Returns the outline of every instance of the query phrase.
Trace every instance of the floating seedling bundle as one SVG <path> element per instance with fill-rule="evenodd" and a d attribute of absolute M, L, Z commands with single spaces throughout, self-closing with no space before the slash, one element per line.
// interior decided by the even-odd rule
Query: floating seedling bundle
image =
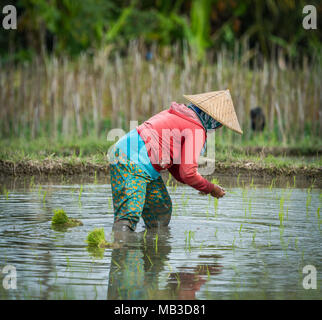
<path fill-rule="evenodd" d="M 63 209 L 58 209 L 54 210 L 54 215 L 52 218 L 52 228 L 56 230 L 63 230 L 69 228 L 78 226 L 82 226 L 83 224 L 80 220 L 71 218 L 68 217 L 66 213 Z"/>

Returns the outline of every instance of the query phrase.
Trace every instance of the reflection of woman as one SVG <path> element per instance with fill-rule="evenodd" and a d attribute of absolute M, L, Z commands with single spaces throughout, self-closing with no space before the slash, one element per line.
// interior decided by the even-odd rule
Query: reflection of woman
<path fill-rule="evenodd" d="M 217 274 L 221 272 L 221 265 L 213 262 L 207 265 L 199 265 L 189 269 L 189 273 L 185 268 L 182 272 L 170 273 L 167 278 L 165 289 L 159 290 L 159 277 L 164 268 L 168 263 L 169 256 L 171 249 L 169 241 L 169 228 L 163 228 L 162 233 L 158 235 L 158 242 L 157 247 L 155 241 L 156 234 L 152 231 L 147 232 L 146 236 L 142 238 L 139 233 L 132 233 L 129 238 L 129 241 L 121 247 L 113 250 L 111 260 L 108 289 L 108 299 L 111 300 L 168 299 L 195 299 L 197 293 L 205 282 L 208 276 Z M 212 260 L 210 256 L 208 260 Z"/>
<path fill-rule="evenodd" d="M 229 91 L 225 90 L 189 96 L 185 96 L 192 104 L 188 105 L 173 103 L 170 108 L 157 114 L 130 132 L 117 142 L 111 160 L 110 170 L 114 209 L 114 231 L 121 230 L 127 231 L 134 230 L 141 215 L 147 227 L 154 227 L 162 225 L 168 225 L 171 217 L 172 205 L 169 195 L 160 175 L 161 171 L 167 169 L 175 179 L 200 191 L 218 198 L 225 195 L 224 189 L 211 183 L 201 176 L 197 171 L 199 154 L 204 151 L 206 144 L 207 132 L 217 129 L 224 125 L 238 133 L 242 133 L 235 112 Z"/>
<path fill-rule="evenodd" d="M 200 289 L 203 284 L 207 282 L 206 278 L 210 275 L 215 275 L 220 273 L 222 267 L 220 264 L 212 262 L 212 263 L 205 265 L 198 265 L 195 267 L 191 268 L 190 272 L 179 272 L 170 274 L 167 287 L 166 289 L 171 296 L 175 299 L 182 300 L 192 300 L 196 299 L 196 294 Z"/>
<path fill-rule="evenodd" d="M 168 228 L 163 228 L 162 233 L 158 235 L 158 243 L 156 247 L 155 242 L 155 238 L 156 234 L 148 232 L 143 239 L 138 233 L 133 233 L 126 244 L 119 248 L 113 249 L 111 261 L 111 266 L 109 276 L 108 295 L 108 299 L 114 300 L 121 299 L 133 300 L 142 299 L 151 299 L 158 290 L 158 277 L 168 259 L 171 248 L 168 240 L 169 236 L 169 232 Z"/>

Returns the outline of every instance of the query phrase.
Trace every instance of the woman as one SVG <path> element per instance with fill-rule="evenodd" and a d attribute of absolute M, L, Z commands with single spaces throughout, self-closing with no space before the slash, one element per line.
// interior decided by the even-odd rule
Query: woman
<path fill-rule="evenodd" d="M 173 102 L 168 110 L 163 111 L 157 114 L 120 139 L 113 148 L 110 168 L 114 210 L 114 220 L 113 231 L 134 231 L 141 216 L 147 228 L 169 225 L 171 219 L 172 205 L 170 197 L 160 175 L 161 170 L 168 170 L 175 179 L 196 189 L 217 198 L 223 197 L 226 193 L 221 187 L 213 184 L 201 176 L 197 171 L 199 154 L 204 151 L 206 146 L 207 132 L 217 129 L 224 125 L 237 132 L 242 134 L 233 105 L 229 90 L 225 90 L 187 96 L 183 96 L 192 103 L 187 106 Z"/>

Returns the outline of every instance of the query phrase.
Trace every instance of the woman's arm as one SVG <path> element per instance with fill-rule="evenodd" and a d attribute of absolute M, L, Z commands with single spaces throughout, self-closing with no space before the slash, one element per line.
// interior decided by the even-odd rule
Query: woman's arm
<path fill-rule="evenodd" d="M 198 161 L 201 150 L 203 146 L 204 140 L 199 140 L 195 143 L 194 135 L 188 135 L 184 141 L 182 145 L 181 156 L 181 162 L 178 166 L 178 173 L 180 178 L 183 183 L 187 184 L 194 188 L 207 194 L 213 192 L 215 188 L 215 185 L 204 178 L 198 173 Z M 187 155 L 185 154 L 187 150 Z"/>

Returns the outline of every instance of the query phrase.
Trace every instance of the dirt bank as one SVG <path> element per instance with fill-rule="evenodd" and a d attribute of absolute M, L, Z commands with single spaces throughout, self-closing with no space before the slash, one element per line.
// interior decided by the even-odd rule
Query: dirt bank
<path fill-rule="evenodd" d="M 13 162 L 13 161 L 0 160 L 0 175 L 14 176 L 33 175 L 65 175 L 94 174 L 95 172 L 100 173 L 109 173 L 109 164 L 96 164 L 92 162 L 88 161 L 78 160 L 70 161 L 47 159 L 49 160 L 45 160 L 39 161 L 34 160 L 22 161 Z"/>
<path fill-rule="evenodd" d="M 14 162 L 12 161 L 0 160 L 0 175 L 5 176 L 19 176 L 52 175 L 63 175 L 67 176 L 84 174 L 91 175 L 103 173 L 104 175 L 109 173 L 109 163 L 95 163 L 90 161 L 80 160 L 59 160 L 47 159 L 40 161 L 31 160 Z M 322 180 L 322 167 L 300 166 L 286 166 L 282 167 L 271 165 L 263 165 L 259 163 L 242 161 L 224 162 L 216 161 L 215 166 L 215 172 L 228 175 L 249 174 L 257 176 L 292 176 L 296 175 L 305 176 L 309 178 L 316 178 L 316 180 Z"/>

